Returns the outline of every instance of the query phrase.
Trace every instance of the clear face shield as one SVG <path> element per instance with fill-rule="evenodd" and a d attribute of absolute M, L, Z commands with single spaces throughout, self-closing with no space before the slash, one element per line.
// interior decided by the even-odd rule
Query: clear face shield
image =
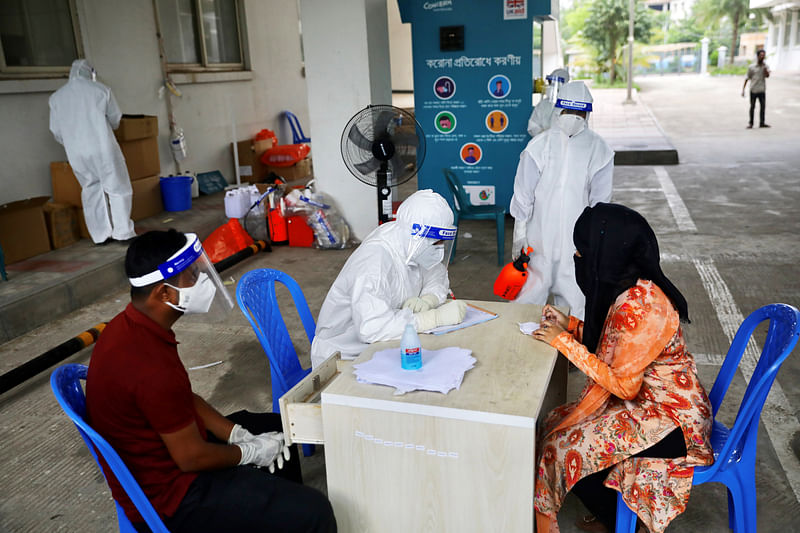
<path fill-rule="evenodd" d="M 233 299 L 223 284 L 219 275 L 203 249 L 200 241 L 196 234 L 186 233 L 187 243 L 154 271 L 141 277 L 128 279 L 134 287 L 141 287 L 162 281 L 177 292 L 177 302 L 166 302 L 171 307 L 185 314 L 195 314 L 208 313 L 216 317 L 224 317 L 233 307 Z"/>
<path fill-rule="evenodd" d="M 547 85 L 545 94 L 545 98 L 551 101 L 551 102 L 555 102 L 558 92 L 560 88 L 565 82 L 564 77 L 548 75 L 546 77 Z"/>
<path fill-rule="evenodd" d="M 445 269 L 449 263 L 457 230 L 456 226 L 439 227 L 431 225 L 423 225 L 414 223 L 411 230 L 411 239 L 408 250 L 407 262 L 416 263 L 422 270 L 429 270 L 441 264 Z"/>

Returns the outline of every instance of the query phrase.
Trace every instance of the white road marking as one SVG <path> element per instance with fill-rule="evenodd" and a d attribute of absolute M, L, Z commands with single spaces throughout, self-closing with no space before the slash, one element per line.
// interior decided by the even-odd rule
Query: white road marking
<path fill-rule="evenodd" d="M 634 187 L 628 188 L 615 188 L 613 193 L 626 192 L 646 193 L 657 192 L 661 192 L 664 190 L 661 188 L 656 188 Z"/>
<path fill-rule="evenodd" d="M 700 354 L 691 352 L 696 364 L 699 365 L 717 366 L 721 366 L 725 358 L 726 354 Z"/>
<path fill-rule="evenodd" d="M 680 231 L 692 232 L 696 232 L 697 229 L 688 211 L 675 186 L 664 167 L 655 165 L 654 170 L 659 180 L 662 189 L 666 197 L 674 218 Z"/>
<path fill-rule="evenodd" d="M 761 417 L 769 437 L 788 482 L 797 499 L 800 503 L 800 461 L 793 452 L 790 445 L 792 437 L 800 430 L 800 425 L 777 379 L 773 384 L 764 406 Z M 728 341 L 731 342 L 744 318 L 730 291 L 711 258 L 691 258 L 700 277 Z M 696 232 L 696 227 L 667 172 L 663 167 L 658 166 L 654 168 L 679 229 L 683 231 Z M 748 384 L 752 376 L 761 353 L 751 336 L 738 366 Z M 697 364 L 704 364 L 699 362 L 695 355 Z"/>
<path fill-rule="evenodd" d="M 800 429 L 800 425 L 778 380 L 773 383 L 764 406 L 761 417 L 774 449 L 797 500 L 800 501 L 800 462 L 790 446 L 792 438 Z M 744 317 L 738 308 L 726 284 L 720 275 L 711 258 L 692 260 L 708 293 L 726 337 L 732 341 Z M 761 351 L 751 336 L 740 361 L 739 368 L 748 384 L 756 367 Z"/>

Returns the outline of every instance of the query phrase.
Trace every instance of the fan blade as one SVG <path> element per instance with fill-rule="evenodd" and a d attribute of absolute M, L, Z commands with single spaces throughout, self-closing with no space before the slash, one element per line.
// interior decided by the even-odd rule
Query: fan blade
<path fill-rule="evenodd" d="M 350 141 L 354 143 L 358 147 L 367 151 L 371 151 L 372 143 L 367 137 L 366 138 L 355 123 L 348 133 L 348 137 Z"/>
<path fill-rule="evenodd" d="M 401 130 L 396 132 L 392 139 L 397 149 L 401 150 L 405 147 L 416 147 L 419 143 L 419 139 L 415 131 Z"/>
<path fill-rule="evenodd" d="M 415 156 L 409 155 L 403 156 L 397 152 L 390 162 L 391 177 L 389 185 L 394 186 L 405 182 L 416 173 L 417 169 Z"/>
<path fill-rule="evenodd" d="M 388 133 L 387 129 L 392 120 L 397 116 L 396 112 L 389 110 L 382 110 L 374 119 L 374 130 L 377 137 L 384 133 Z"/>
<path fill-rule="evenodd" d="M 368 160 L 361 163 L 357 163 L 353 165 L 358 171 L 364 175 L 367 175 L 381 167 L 379 166 L 382 164 L 377 159 L 373 158 Z"/>

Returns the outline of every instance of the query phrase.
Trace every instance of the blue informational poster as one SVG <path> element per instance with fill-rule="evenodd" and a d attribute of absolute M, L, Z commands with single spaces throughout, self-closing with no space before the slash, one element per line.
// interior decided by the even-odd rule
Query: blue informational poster
<path fill-rule="evenodd" d="M 434 189 L 453 203 L 442 172 L 445 167 L 455 172 L 465 186 L 473 204 L 509 204 L 513 191 L 514 178 L 520 155 L 529 139 L 526 126 L 532 110 L 532 77 L 533 17 L 549 11 L 549 3 L 524 0 L 398 0 L 402 19 L 412 25 L 415 114 L 426 136 L 427 147 L 425 160 L 418 174 L 418 187 Z M 542 13 L 531 12 L 537 6 Z"/>

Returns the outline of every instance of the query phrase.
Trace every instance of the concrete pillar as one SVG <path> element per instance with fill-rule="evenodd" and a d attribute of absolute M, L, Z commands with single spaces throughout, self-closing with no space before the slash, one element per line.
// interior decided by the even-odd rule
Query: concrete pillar
<path fill-rule="evenodd" d="M 301 0 L 300 4 L 313 157 L 316 188 L 333 199 L 351 227 L 356 238 L 363 239 L 377 224 L 377 193 L 375 188 L 361 182 L 346 169 L 340 150 L 340 141 L 343 130 L 352 116 L 369 104 L 391 104 L 391 81 L 386 0 L 338 0 L 334 2 L 322 2 L 315 0 Z"/>
<path fill-rule="evenodd" d="M 721 46 L 717 49 L 718 51 L 717 67 L 720 68 L 724 66 L 726 62 L 727 50 L 728 50 L 726 46 Z"/>
<path fill-rule="evenodd" d="M 709 37 L 705 37 L 701 39 L 701 57 L 700 74 L 707 74 L 708 68 L 708 49 L 710 41 Z"/>
<path fill-rule="evenodd" d="M 775 49 L 775 54 L 774 67 L 779 69 L 785 47 L 784 45 L 785 35 L 785 20 L 788 13 L 784 11 L 780 13 L 777 21 L 778 25 L 777 32 L 777 41 Z"/>
<path fill-rule="evenodd" d="M 768 21 L 767 24 L 768 31 L 766 41 L 764 47 L 765 50 L 768 56 L 773 52 L 773 45 L 775 33 L 775 27 L 773 23 Z"/>
<path fill-rule="evenodd" d="M 791 12 L 790 39 L 789 47 L 794 48 L 798 43 L 797 39 L 798 25 L 798 10 L 794 8 Z"/>

